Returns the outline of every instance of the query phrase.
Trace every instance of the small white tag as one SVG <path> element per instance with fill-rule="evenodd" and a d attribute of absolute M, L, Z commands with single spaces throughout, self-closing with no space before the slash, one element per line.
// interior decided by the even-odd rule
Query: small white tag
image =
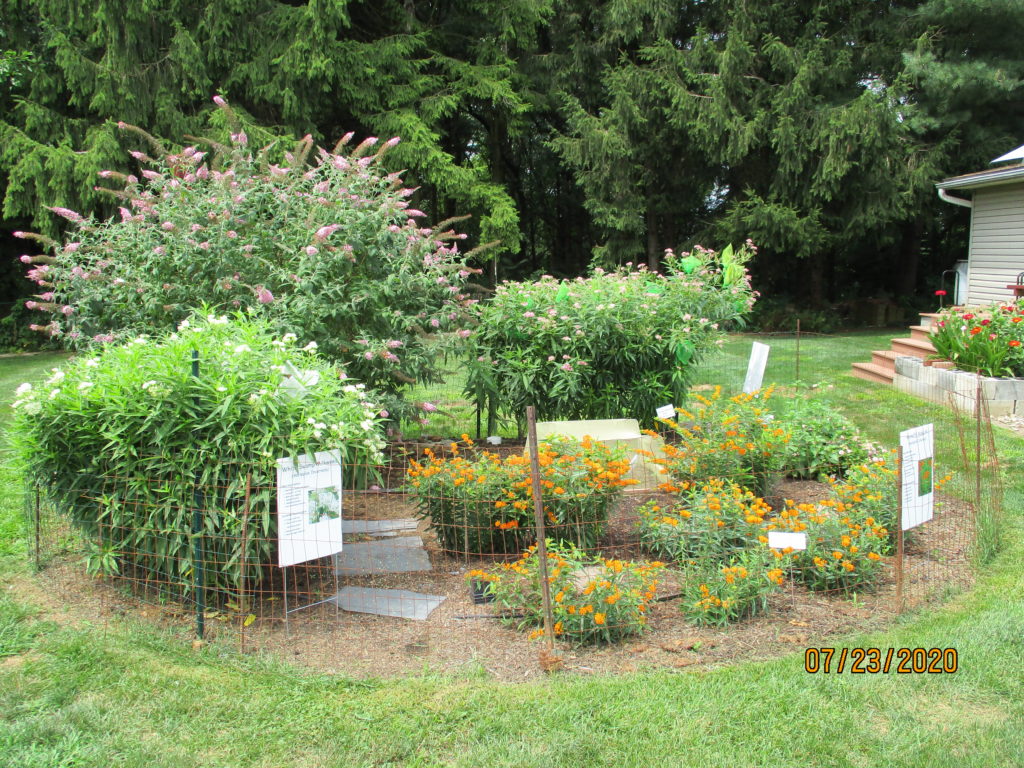
<path fill-rule="evenodd" d="M 768 547 L 774 549 L 781 549 L 790 548 L 794 550 L 807 550 L 807 534 L 802 532 L 768 531 Z"/>
<path fill-rule="evenodd" d="M 656 416 L 660 419 L 673 419 L 676 415 L 676 410 L 674 404 L 669 404 L 664 406 L 663 406 L 656 409 Z"/>

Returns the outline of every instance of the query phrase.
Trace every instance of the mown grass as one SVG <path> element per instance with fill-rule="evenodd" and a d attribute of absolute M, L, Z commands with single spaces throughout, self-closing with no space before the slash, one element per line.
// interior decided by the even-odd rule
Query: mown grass
<path fill-rule="evenodd" d="M 958 648 L 961 671 L 950 675 L 808 675 L 801 655 L 710 670 L 648 671 L 614 677 L 555 676 L 538 682 L 505 685 L 475 673 L 363 682 L 305 672 L 262 658 L 242 657 L 214 646 L 197 650 L 141 621 L 120 618 L 98 626 L 56 626 L 43 622 L 25 598 L 7 589 L 0 603 L 0 764 L 29 768 L 63 766 L 645 766 L 654 763 L 684 766 L 919 766 L 924 767 L 1019 766 L 1024 722 L 1024 552 L 1019 505 L 1011 504 L 1005 550 L 984 571 L 975 588 L 940 610 L 907 617 L 885 632 L 845 639 L 850 646 Z M 846 410 L 873 438 L 889 441 L 898 429 L 945 417 L 943 410 L 847 376 L 846 352 L 821 353 L 821 386 L 814 392 Z M 17 477 L 1 475 L 0 530 L 9 555 L 0 564 L 6 577 L 25 567 L 14 516 L 19 509 Z M 53 364 L 38 358 L 11 374 L 0 361 L 0 398 L 6 400 L 18 381 Z M 999 446 L 1019 463 L 1022 440 L 1004 434 Z M 1018 499 L 1022 484 L 1014 473 L 1008 478 Z"/>

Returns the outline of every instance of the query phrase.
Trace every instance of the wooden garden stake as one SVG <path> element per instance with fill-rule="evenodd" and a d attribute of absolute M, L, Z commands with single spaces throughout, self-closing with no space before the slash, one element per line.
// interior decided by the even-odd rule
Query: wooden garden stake
<path fill-rule="evenodd" d="M 527 406 L 528 437 L 531 465 L 531 473 L 537 540 L 538 571 L 541 587 L 544 617 L 544 633 L 547 652 L 549 656 L 553 655 L 553 621 L 548 570 L 543 503 L 541 492 L 541 484 L 536 423 L 536 412 L 534 406 Z"/>

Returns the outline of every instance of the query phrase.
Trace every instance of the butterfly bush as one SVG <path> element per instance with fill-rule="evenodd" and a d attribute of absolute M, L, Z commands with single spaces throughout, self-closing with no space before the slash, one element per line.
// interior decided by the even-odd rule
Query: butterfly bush
<path fill-rule="evenodd" d="M 439 337 L 460 341 L 461 317 L 473 300 L 463 290 L 472 272 L 456 243 L 466 235 L 420 223 L 425 214 L 408 204 L 414 190 L 403 186 L 400 174 L 383 171 L 380 159 L 399 139 L 380 142 L 372 137 L 349 149 L 350 133 L 331 151 L 316 148 L 308 135 L 278 164 L 270 161 L 270 150 L 252 151 L 242 129 L 232 133 L 229 145 L 210 142 L 209 152 L 196 145 L 169 153 L 144 131 L 121 123 L 121 129 L 151 142 L 153 157 L 141 152 L 131 153 L 142 169 L 138 176 L 102 171 L 99 175 L 117 199 L 118 215 L 101 222 L 61 207 L 50 209 L 69 222 L 66 243 L 57 243 L 32 233 L 15 233 L 41 246 L 43 252 L 21 256 L 40 292 L 27 303 L 44 318 L 32 326 L 76 348 L 173 327 L 203 302 L 223 310 L 257 308 L 279 332 L 292 331 L 305 341 L 316 340 L 321 354 L 344 365 L 346 372 L 412 415 L 414 405 L 402 405 L 399 396 L 411 383 L 438 379 Z M 231 122 L 235 116 L 220 97 L 215 100 Z"/>
<path fill-rule="evenodd" d="M 252 585 L 266 575 L 275 559 L 276 519 L 273 490 L 277 458 L 340 450 L 347 486 L 359 481 L 369 466 L 381 463 L 384 444 L 378 404 L 369 399 L 364 386 L 339 377 L 337 369 L 319 355 L 314 342 L 302 345 L 293 333 L 275 338 L 270 321 L 237 313 L 228 316 L 209 313 L 185 318 L 174 332 L 111 343 L 57 368 L 42 382 L 21 384 L 13 404 L 15 445 L 27 471 L 48 498 L 83 533 L 90 546 L 104 554 L 111 570 L 156 582 L 172 592 L 186 594 L 191 590 L 193 561 L 192 514 L 197 505 L 204 510 L 202 535 L 208 587 L 229 594 L 246 578 Z M 198 377 L 192 373 L 193 351 L 198 353 Z M 242 514 L 248 505 L 248 526 L 242 531 Z M 246 475 L 254 492 L 246 501 Z"/>
<path fill-rule="evenodd" d="M 505 282 L 498 287 L 492 300 L 477 307 L 478 327 L 470 342 L 473 348 L 466 393 L 489 406 L 492 418 L 503 414 L 520 421 L 527 405 L 536 405 L 540 419 L 600 418 L 634 416 L 650 424 L 656 407 L 681 400 L 696 365 L 724 339 L 724 330 L 739 324 L 755 302 L 745 265 L 754 252 L 751 244 L 736 250 L 730 246 L 719 253 L 700 248 L 686 254 L 665 253 L 665 275 L 629 265 L 611 272 L 596 268 L 589 277 L 564 282 L 548 275 L 535 282 Z"/>

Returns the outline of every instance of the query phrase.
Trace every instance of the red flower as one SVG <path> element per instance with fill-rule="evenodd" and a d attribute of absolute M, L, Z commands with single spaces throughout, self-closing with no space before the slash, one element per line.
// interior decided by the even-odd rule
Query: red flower
<path fill-rule="evenodd" d="M 1024 319 L 1020 316 L 1016 316 L 1011 319 L 1011 322 L 1016 323 L 1020 322 Z"/>
<path fill-rule="evenodd" d="M 948 293 L 944 290 L 936 290 L 935 293 L 936 296 L 946 296 Z"/>
<path fill-rule="evenodd" d="M 983 326 L 990 324 L 991 320 L 989 319 L 984 319 L 979 322 Z"/>
<path fill-rule="evenodd" d="M 1010 347 L 1020 347 L 1021 345 L 1021 341 L 1014 339 L 1015 340 L 1010 340 L 1008 343 Z"/>
<path fill-rule="evenodd" d="M 967 313 L 963 314 L 963 319 L 968 320 L 969 320 L 974 318 L 974 314 L 970 313 Z"/>

